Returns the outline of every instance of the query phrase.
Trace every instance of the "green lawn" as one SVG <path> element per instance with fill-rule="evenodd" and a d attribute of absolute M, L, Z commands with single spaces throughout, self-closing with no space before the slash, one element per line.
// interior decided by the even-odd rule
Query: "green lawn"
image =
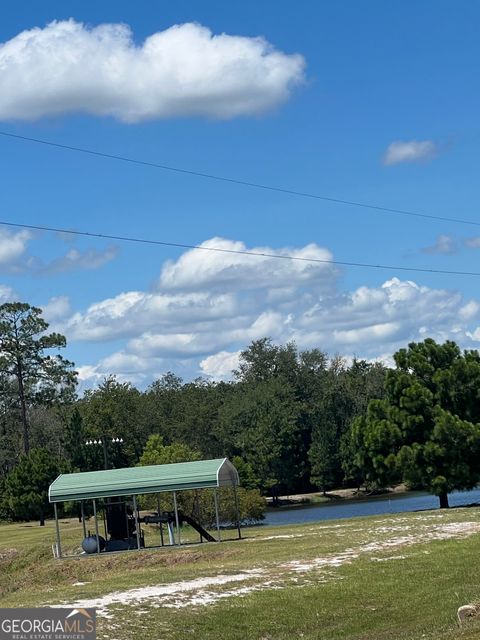
<path fill-rule="evenodd" d="M 457 607 L 480 599 L 480 510 L 470 508 L 343 520 L 285 527 L 261 527 L 245 530 L 245 540 L 189 546 L 179 549 L 149 550 L 54 561 L 50 547 L 55 537 L 52 521 L 43 529 L 34 524 L 0 526 L 0 606 L 33 606 L 73 603 L 98 606 L 100 615 L 98 637 L 113 640 L 161 639 L 182 640 L 186 638 L 283 640 L 294 638 L 336 640 L 438 639 L 443 640 L 480 638 L 480 622 L 473 621 L 460 631 L 455 620 Z M 70 519 L 61 524 L 65 547 L 75 548 L 82 536 L 78 523 Z"/>

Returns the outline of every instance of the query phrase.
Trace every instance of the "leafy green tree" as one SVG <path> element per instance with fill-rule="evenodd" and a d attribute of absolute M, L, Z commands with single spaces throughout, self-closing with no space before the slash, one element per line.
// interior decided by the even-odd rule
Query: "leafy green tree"
<path fill-rule="evenodd" d="M 50 406 L 58 402 L 73 401 L 76 383 L 76 373 L 73 369 L 73 364 L 57 353 L 47 354 L 48 350 L 57 350 L 66 346 L 66 338 L 58 333 L 47 334 L 48 324 L 41 316 L 42 310 L 25 303 L 16 302 L 0 305 L 0 374 L 9 385 L 15 397 L 23 432 L 23 447 L 26 454 L 30 448 L 30 429 L 28 415 L 29 407 L 37 405 Z"/>
<path fill-rule="evenodd" d="M 246 479 L 246 483 L 237 489 L 237 497 L 240 520 L 243 524 L 261 521 L 266 505 L 265 499 L 261 497 L 259 491 L 251 485 L 257 482 L 250 465 L 239 458 L 234 458 L 232 462 L 236 466 L 242 479 Z M 169 445 L 165 445 L 161 436 L 153 433 L 148 439 L 139 463 L 141 465 L 169 464 L 195 461 L 201 458 L 200 453 L 184 444 L 176 442 Z M 177 498 L 177 502 L 179 509 L 188 514 L 207 527 L 212 527 L 215 522 L 215 504 L 211 490 L 179 491 Z M 220 488 L 219 493 L 220 515 L 223 522 L 236 522 L 235 502 L 232 490 L 228 488 Z M 173 503 L 169 494 L 162 494 L 159 499 L 161 509 L 165 511 L 173 511 Z M 142 506 L 146 508 L 157 508 L 157 497 L 143 497 Z"/>
<path fill-rule="evenodd" d="M 171 372 L 168 372 L 151 384 L 144 393 L 143 402 L 145 409 L 148 426 L 149 435 L 152 433 L 161 434 L 164 438 L 166 442 L 171 442 L 177 439 L 177 427 L 183 418 L 184 403 L 182 402 L 183 394 L 183 383 L 182 379 Z"/>
<path fill-rule="evenodd" d="M 363 484 L 359 477 L 359 470 L 353 461 L 357 456 L 357 446 L 350 438 L 351 425 L 356 416 L 365 412 L 369 400 L 376 397 L 380 398 L 385 394 L 383 389 L 386 370 L 382 365 L 369 363 L 355 359 L 349 367 L 341 357 L 335 357 L 330 363 L 323 376 L 315 405 L 311 411 L 313 423 L 309 453 L 312 483 L 318 486 L 324 491 L 340 485 L 344 481 Z"/>
<path fill-rule="evenodd" d="M 13 519 L 23 519 L 28 520 L 38 518 L 42 527 L 45 523 L 45 517 L 51 514 L 52 508 L 48 499 L 48 490 L 50 485 L 59 474 L 67 470 L 67 464 L 51 454 L 47 449 L 31 449 L 29 453 L 22 456 L 19 463 L 6 477 L 3 484 L 3 503 Z"/>
<path fill-rule="evenodd" d="M 178 397 L 177 415 L 173 425 L 173 433 L 169 440 L 183 442 L 197 450 L 206 458 L 213 458 L 222 457 L 224 450 L 222 436 L 216 427 L 218 423 L 220 409 L 228 395 L 231 387 L 224 383 L 217 384 L 197 377 L 194 381 L 183 385 L 181 392 Z"/>
<path fill-rule="evenodd" d="M 199 452 L 182 443 L 173 443 L 169 445 L 164 445 L 162 436 L 153 433 L 148 439 L 139 462 L 140 466 L 151 465 L 159 465 L 193 461 L 201 459 Z"/>
<path fill-rule="evenodd" d="M 290 342 L 285 345 L 274 345 L 270 338 L 263 338 L 252 342 L 241 354 L 239 366 L 233 373 L 235 378 L 239 381 L 245 383 L 255 383 L 264 382 L 276 378 L 280 378 L 290 382 L 294 382 L 298 368 L 298 355 L 295 343 Z"/>
<path fill-rule="evenodd" d="M 309 467 L 307 453 L 311 443 L 311 435 L 322 394 L 327 361 L 327 355 L 317 349 L 299 352 L 293 342 L 283 345 L 274 345 L 270 339 L 264 338 L 253 342 L 241 354 L 239 367 L 234 373 L 237 381 L 225 401 L 225 408 L 220 413 L 223 435 L 228 443 L 227 450 L 231 454 L 239 454 L 252 465 L 263 489 L 270 487 L 275 501 L 277 491 L 281 488 L 285 490 L 299 490 L 308 485 Z M 261 415 L 262 429 L 258 431 L 257 424 Z M 268 451 L 273 452 L 272 459 L 268 463 Z M 265 390 L 266 398 L 260 398 Z"/>
<path fill-rule="evenodd" d="M 152 434 L 148 439 L 139 461 L 139 466 L 170 464 L 195 461 L 200 459 L 200 453 L 192 449 L 185 444 L 176 442 L 169 445 L 165 445 L 162 436 L 158 434 Z M 198 513 L 200 506 L 200 494 L 196 491 L 182 491 L 178 493 L 177 502 L 179 509 L 188 514 Z M 159 496 L 150 496 L 142 498 L 142 504 L 144 508 L 156 508 L 158 497 L 162 511 L 173 511 L 173 505 L 172 498 L 170 494 L 162 494 Z"/>
<path fill-rule="evenodd" d="M 475 351 L 462 352 L 453 341 L 438 345 L 432 338 L 420 343 L 413 343 L 395 354 L 396 369 L 388 372 L 386 379 L 386 397 L 382 400 L 371 400 L 365 418 L 357 420 L 356 428 L 362 435 L 364 460 L 370 477 L 384 484 L 403 480 L 413 486 L 423 486 L 439 497 L 441 508 L 448 507 L 448 493 L 454 490 L 472 489 L 480 480 L 480 410 L 478 406 L 479 387 L 474 382 L 480 382 L 480 354 Z"/>
<path fill-rule="evenodd" d="M 233 439 L 236 449 L 252 467 L 260 482 L 260 487 L 264 490 L 270 490 L 275 502 L 280 488 L 289 488 L 303 472 L 302 464 L 297 455 L 300 439 L 298 420 L 298 404 L 291 389 L 280 379 L 273 379 L 243 386 L 222 409 L 222 418 L 232 431 Z"/>
<path fill-rule="evenodd" d="M 264 515 L 267 505 L 266 499 L 263 497 L 258 489 L 249 489 L 241 486 L 236 489 L 237 497 L 239 523 L 245 525 L 249 525 L 257 523 L 264 519 Z M 219 495 L 220 519 L 222 523 L 235 524 L 237 519 L 233 489 L 227 487 L 220 489 Z M 207 521 L 210 527 L 214 526 L 215 518 L 215 512 L 212 508 L 212 499 L 203 494 L 202 505 L 205 509 L 204 521 Z"/>
<path fill-rule="evenodd" d="M 344 400 L 342 404 L 343 409 L 336 414 L 342 416 L 342 426 L 339 438 L 339 454 L 345 482 L 358 488 L 363 485 L 372 486 L 378 484 L 369 465 L 369 459 L 366 455 L 363 437 L 362 420 L 366 413 L 369 402 L 374 399 L 382 399 L 385 395 L 385 380 L 388 369 L 380 363 L 368 363 L 363 360 L 354 359 L 351 366 L 342 375 L 343 387 L 339 389 L 339 393 Z"/>
<path fill-rule="evenodd" d="M 257 489 L 260 483 L 259 478 L 257 477 L 251 464 L 247 462 L 239 456 L 234 456 L 232 459 L 232 463 L 235 467 L 239 475 L 240 484 L 243 488 L 248 490 L 253 489 Z"/>
<path fill-rule="evenodd" d="M 340 460 L 340 439 L 349 415 L 349 410 L 351 403 L 351 398 L 346 392 L 346 381 L 345 376 L 347 369 L 345 361 L 338 357 L 333 359 L 322 377 L 320 386 L 316 395 L 316 401 L 310 412 L 312 422 L 311 437 L 311 443 L 308 453 L 311 468 L 310 473 L 311 482 L 322 490 L 325 496 L 327 490 L 341 483 L 342 475 Z"/>
<path fill-rule="evenodd" d="M 325 496 L 327 489 L 332 488 L 337 483 L 339 464 L 339 454 L 337 432 L 336 426 L 334 422 L 321 421 L 314 429 L 312 433 L 312 443 L 308 453 L 311 466 L 311 479 L 312 483 L 320 487 Z"/>
<path fill-rule="evenodd" d="M 94 390 L 87 390 L 78 405 L 82 420 L 82 429 L 87 439 L 103 440 L 106 447 L 107 466 L 115 468 L 129 466 L 136 464 L 142 452 L 149 433 L 149 426 L 142 394 L 129 383 L 119 382 L 115 376 L 109 376 Z M 102 451 L 103 446 L 88 446 L 85 452 L 90 469 L 104 469 L 104 455 Z M 112 439 L 123 438 L 123 444 L 112 443 Z"/>

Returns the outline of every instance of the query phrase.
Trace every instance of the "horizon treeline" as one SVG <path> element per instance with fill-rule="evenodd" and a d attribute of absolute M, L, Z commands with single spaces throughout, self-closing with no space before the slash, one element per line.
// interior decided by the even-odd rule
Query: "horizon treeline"
<path fill-rule="evenodd" d="M 361 484 L 363 479 L 352 463 L 348 432 L 354 418 L 364 414 L 370 400 L 383 397 L 386 367 L 356 359 L 350 364 L 339 356 L 332 358 L 319 349 L 299 350 L 294 343 L 276 345 L 268 337 L 254 341 L 242 352 L 238 368 L 229 382 L 215 382 L 200 378 L 186 382 L 170 371 L 143 390 L 110 375 L 95 389 L 87 390 L 80 399 L 75 395 L 76 377 L 73 364 L 57 354 L 59 349 L 66 346 L 65 337 L 46 333 L 48 325 L 41 317 L 41 310 L 23 303 L 0 305 L 0 482 L 31 449 L 44 449 L 70 470 L 86 471 L 105 468 L 105 458 L 109 467 L 138 465 L 148 439 L 153 434 L 161 436 L 165 445 L 181 443 L 198 452 L 203 458 L 240 457 L 253 473 L 259 490 L 274 495 L 319 488 L 325 491 L 343 483 Z M 102 440 L 106 445 L 87 445 L 92 441 Z M 53 350 L 57 351 L 56 355 L 45 355 Z"/>
<path fill-rule="evenodd" d="M 239 364 L 230 382 L 215 382 L 200 378 L 186 382 L 170 371 L 142 390 L 111 376 L 79 398 L 76 394 L 77 376 L 73 365 L 58 352 L 67 345 L 63 335 L 48 332 L 41 310 L 24 303 L 0 304 L 0 512 L 4 503 L 9 514 L 38 512 L 48 507 L 47 485 L 61 472 L 124 467 L 140 464 L 154 441 L 158 458 L 176 461 L 227 457 L 235 460 L 245 488 L 273 496 L 274 504 L 279 495 L 345 486 L 383 488 L 403 481 L 410 488 L 425 488 L 439 497 L 441 507 L 448 507 L 448 494 L 455 489 L 470 489 L 480 482 L 480 352 L 462 349 L 452 340 L 439 345 L 430 337 L 394 353 L 395 368 L 356 359 L 350 362 L 339 356 L 331 358 L 321 349 L 299 350 L 293 341 L 279 346 L 266 337 L 252 342 L 240 355 Z"/>

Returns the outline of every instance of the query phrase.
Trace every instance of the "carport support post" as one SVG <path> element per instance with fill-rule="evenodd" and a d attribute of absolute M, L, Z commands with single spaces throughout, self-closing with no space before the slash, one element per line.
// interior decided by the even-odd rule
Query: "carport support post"
<path fill-rule="evenodd" d="M 161 512 L 160 501 L 160 497 L 158 493 L 156 494 L 157 500 L 157 511 L 159 518 L 159 527 L 161 544 L 162 548 L 164 546 L 163 529 L 163 525 L 161 521 L 160 520 Z"/>
<path fill-rule="evenodd" d="M 238 539 L 241 539 L 240 516 L 239 509 L 239 505 L 237 491 L 236 486 L 234 483 L 233 488 L 234 498 L 236 514 L 237 524 L 238 535 Z"/>
<path fill-rule="evenodd" d="M 125 512 L 125 522 L 126 530 L 128 541 L 128 546 L 130 549 L 130 541 L 131 537 L 130 532 L 130 523 L 128 514 L 128 510 L 127 499 L 125 495 L 124 506 L 125 504 L 124 514 Z"/>
<path fill-rule="evenodd" d="M 174 490 L 173 494 L 174 508 L 176 525 L 177 533 L 177 545 L 181 545 L 180 528 L 178 510 L 176 493 Z"/>
<path fill-rule="evenodd" d="M 81 504 L 81 514 L 83 530 L 84 538 L 88 537 L 87 536 L 85 519 L 84 506 L 84 502 L 82 499 Z"/>
<path fill-rule="evenodd" d="M 96 541 L 97 543 L 97 553 L 100 553 L 100 543 L 99 538 L 98 521 L 97 516 L 96 501 L 97 500 L 93 499 L 93 507 L 95 522 Z"/>
<path fill-rule="evenodd" d="M 102 513 L 104 526 L 105 540 L 106 542 L 108 539 L 107 525 L 106 518 L 106 511 L 105 500 L 104 498 Z"/>
<path fill-rule="evenodd" d="M 60 534 L 58 518 L 57 505 L 54 501 L 54 513 L 55 517 L 56 535 L 57 553 L 57 557 L 60 558 L 62 557 L 60 538 Z"/>
<path fill-rule="evenodd" d="M 219 516 L 218 493 L 217 488 L 215 488 L 214 491 L 215 514 L 216 518 L 217 540 L 217 543 L 221 541 L 220 529 Z"/>
<path fill-rule="evenodd" d="M 133 495 L 133 500 L 134 514 L 136 533 L 137 545 L 137 549 L 140 550 L 140 537 L 139 524 L 138 517 L 137 504 L 136 497 L 137 496 Z"/>

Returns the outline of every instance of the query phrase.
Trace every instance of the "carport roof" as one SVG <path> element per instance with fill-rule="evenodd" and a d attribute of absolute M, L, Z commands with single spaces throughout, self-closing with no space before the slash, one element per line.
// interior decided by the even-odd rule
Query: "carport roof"
<path fill-rule="evenodd" d="M 66 474 L 62 474 L 49 486 L 49 502 L 61 502 L 73 500 L 86 500 L 103 497 L 136 495 L 140 494 L 239 485 L 239 480 L 237 471 L 234 466 L 227 458 L 160 465 L 143 466 L 108 470 Z"/>

